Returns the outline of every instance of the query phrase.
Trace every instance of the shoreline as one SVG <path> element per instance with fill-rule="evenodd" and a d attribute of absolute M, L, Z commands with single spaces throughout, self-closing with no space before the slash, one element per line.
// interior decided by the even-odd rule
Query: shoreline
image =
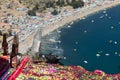
<path fill-rule="evenodd" d="M 95 13 L 102 10 L 107 9 L 105 8 L 110 8 L 114 6 L 120 5 L 120 2 L 117 2 L 120 0 L 118 0 L 111 2 L 100 6 L 96 6 L 92 8 L 83 10 L 81 12 L 75 13 L 73 14 L 75 15 L 70 16 L 72 15 L 65 17 L 64 17 L 59 21 L 55 22 L 52 24 L 46 26 L 42 28 L 42 37 L 46 36 L 47 35 L 48 35 L 55 30 L 56 30 L 63 27 L 65 25 L 70 23 L 74 21 L 77 21 L 78 19 L 82 19 L 82 18 Z M 28 49 L 32 47 L 32 45 L 34 38 L 34 34 L 35 36 L 34 32 L 33 34 L 27 37 L 27 39 L 26 39 L 22 42 L 20 42 L 19 48 L 19 52 L 23 54 L 24 54 L 28 51 L 30 50 Z"/>
<path fill-rule="evenodd" d="M 42 36 L 50 35 L 49 34 L 49 33 L 60 28 L 69 23 L 75 21 L 79 19 L 83 19 L 82 18 L 91 14 L 93 14 L 102 10 L 110 8 L 115 6 L 120 5 L 120 4 L 119 0 L 117 0 L 106 4 L 104 4 L 100 6 L 96 6 L 92 8 L 83 10 L 81 14 L 80 12 L 75 14 L 74 15 L 65 17 L 61 20 L 50 25 L 48 25 L 44 27 L 43 26 Z"/>

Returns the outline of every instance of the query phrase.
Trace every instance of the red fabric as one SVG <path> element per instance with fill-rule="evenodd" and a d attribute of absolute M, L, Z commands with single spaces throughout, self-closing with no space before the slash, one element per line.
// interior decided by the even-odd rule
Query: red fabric
<path fill-rule="evenodd" d="M 29 59 L 28 57 L 24 57 L 21 62 L 21 63 L 18 67 L 17 69 L 16 67 L 16 69 L 11 75 L 8 79 L 9 80 L 15 80 L 21 72 L 22 70 L 25 66 Z"/>

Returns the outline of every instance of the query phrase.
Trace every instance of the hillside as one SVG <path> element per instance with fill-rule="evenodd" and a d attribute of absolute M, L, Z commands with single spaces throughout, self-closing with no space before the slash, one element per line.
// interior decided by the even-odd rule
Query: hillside
<path fill-rule="evenodd" d="M 0 19 L 2 17 L 6 17 L 8 15 L 16 15 L 16 16 L 21 14 L 23 14 L 15 9 L 20 8 L 21 8 L 25 6 L 21 4 L 20 5 L 19 0 L 0 0 Z"/>
<path fill-rule="evenodd" d="M 32 10 L 29 12 L 35 12 L 33 13 L 40 12 L 40 13 L 46 10 L 47 9 L 52 8 L 56 10 L 61 7 L 68 6 L 72 6 L 74 8 L 82 7 L 84 4 L 82 0 L 0 0 L 0 17 L 6 16 L 9 15 L 13 15 L 18 16 L 22 14 L 25 14 L 23 13 L 27 11 L 22 11 L 21 13 L 21 9 L 19 10 L 17 9 L 22 8 L 24 8 L 28 10 Z"/>

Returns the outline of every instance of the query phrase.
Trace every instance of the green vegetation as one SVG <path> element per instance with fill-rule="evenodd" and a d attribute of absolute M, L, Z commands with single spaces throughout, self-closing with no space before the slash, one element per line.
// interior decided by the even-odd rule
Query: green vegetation
<path fill-rule="evenodd" d="M 39 58 L 40 58 L 38 53 L 34 53 L 36 54 L 33 56 L 32 55 L 32 60 L 39 60 Z"/>
<path fill-rule="evenodd" d="M 31 5 L 32 7 L 32 9 L 28 11 L 28 14 L 34 16 L 36 15 L 36 11 L 40 12 L 44 12 L 42 11 L 46 10 L 46 8 L 54 8 L 55 9 L 57 7 L 71 6 L 75 9 L 76 8 L 78 8 L 84 6 L 84 2 L 81 0 L 19 0 L 20 3 L 24 3 L 26 5 L 30 7 Z M 51 13 L 56 15 L 57 14 L 59 13 L 55 10 L 52 12 Z"/>
<path fill-rule="evenodd" d="M 57 6 L 61 6 L 59 7 L 65 6 L 65 1 L 63 0 L 59 0 L 56 2 Z"/>
<path fill-rule="evenodd" d="M 76 8 L 83 7 L 84 6 L 84 2 L 80 0 L 76 1 L 74 1 L 71 3 L 69 4 L 75 9 Z"/>
<path fill-rule="evenodd" d="M 46 8 L 55 7 L 55 2 L 50 1 L 46 3 L 45 4 Z"/>
<path fill-rule="evenodd" d="M 55 11 L 51 12 L 51 14 L 56 15 L 59 13 L 57 10 L 53 10 Z"/>
<path fill-rule="evenodd" d="M 52 1 L 48 1 L 46 4 L 47 9 L 48 8 L 53 7 L 54 8 L 56 6 L 61 6 L 59 7 L 67 6 L 69 6 L 67 5 L 74 7 L 72 8 L 76 8 L 84 6 L 84 2 L 81 0 L 71 0 L 73 1 L 67 0 L 59 0 L 55 2 L 54 0 Z"/>

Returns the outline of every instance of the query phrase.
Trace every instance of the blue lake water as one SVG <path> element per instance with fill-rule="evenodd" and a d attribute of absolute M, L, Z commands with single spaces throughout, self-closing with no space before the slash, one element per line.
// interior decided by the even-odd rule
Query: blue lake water
<path fill-rule="evenodd" d="M 64 51 L 64 56 L 66 56 L 66 59 L 60 61 L 65 65 L 79 65 L 85 68 L 86 70 L 93 71 L 96 69 L 98 69 L 102 70 L 107 73 L 113 74 L 118 73 L 120 73 L 120 35 L 120 6 L 118 6 L 108 9 L 105 12 L 104 10 L 88 16 L 85 18 L 87 19 L 79 20 L 73 23 L 70 28 L 68 28 L 66 27 L 61 29 L 60 38 L 61 43 L 60 44 L 62 48 Z"/>

